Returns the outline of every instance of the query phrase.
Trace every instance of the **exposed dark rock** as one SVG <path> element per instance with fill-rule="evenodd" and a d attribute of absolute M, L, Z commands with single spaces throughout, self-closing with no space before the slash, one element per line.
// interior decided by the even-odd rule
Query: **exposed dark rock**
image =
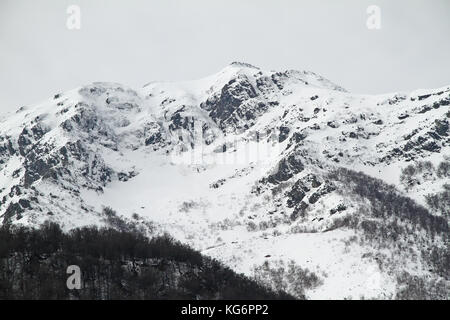
<path fill-rule="evenodd" d="M 25 209 L 29 209 L 31 208 L 31 204 L 29 200 L 25 199 L 20 199 L 19 202 L 20 206 Z"/>
<path fill-rule="evenodd" d="M 435 127 L 436 133 L 440 135 L 441 136 L 448 136 L 449 134 L 449 121 L 445 120 L 435 120 Z"/>
<path fill-rule="evenodd" d="M 431 152 L 438 152 L 442 149 L 441 148 L 435 141 L 430 141 L 422 145 L 422 149 Z"/>
<path fill-rule="evenodd" d="M 332 215 L 339 212 L 346 210 L 347 208 L 344 204 L 340 204 L 335 208 L 330 209 L 330 215 Z"/>
<path fill-rule="evenodd" d="M 278 129 L 280 130 L 279 137 L 279 141 L 280 143 L 286 140 L 286 139 L 289 135 L 290 130 L 289 127 L 282 126 Z"/>
<path fill-rule="evenodd" d="M 11 220 L 15 217 L 17 218 L 15 219 L 19 219 L 23 216 L 20 215 L 24 212 L 24 210 L 19 203 L 10 203 L 3 216 L 3 224 L 8 224 L 13 221 Z"/>
<path fill-rule="evenodd" d="M 327 122 L 327 125 L 332 128 L 338 128 L 339 126 L 337 122 L 335 121 L 331 121 Z"/>
<path fill-rule="evenodd" d="M 303 171 L 304 166 L 297 155 L 292 154 L 287 157 L 281 160 L 278 165 L 277 172 L 273 174 L 268 177 L 268 181 L 273 184 L 276 184 L 280 182 L 286 181 L 299 172 Z"/>
<path fill-rule="evenodd" d="M 320 196 L 321 195 L 317 192 L 314 192 L 309 198 L 309 200 L 308 200 L 310 204 L 314 204 L 315 203 L 319 200 Z"/>
<path fill-rule="evenodd" d="M 305 197 L 306 193 L 310 191 L 310 190 L 306 185 L 300 178 L 294 185 L 288 193 L 286 194 L 288 198 L 287 203 L 288 207 L 293 207 L 300 203 L 303 199 Z"/>
<path fill-rule="evenodd" d="M 309 198 L 308 202 L 311 204 L 313 204 L 317 202 L 321 197 L 332 192 L 332 191 L 336 190 L 335 186 L 328 182 L 327 182 L 317 191 L 312 194 Z"/>
<path fill-rule="evenodd" d="M 383 123 L 384 122 L 380 119 L 377 120 L 373 122 L 373 123 L 377 125 L 382 125 Z"/>
<path fill-rule="evenodd" d="M 431 96 L 431 94 L 428 94 L 424 95 L 418 96 L 418 100 L 420 101 L 426 99 Z"/>
<path fill-rule="evenodd" d="M 55 179 L 57 178 L 56 171 L 52 170 L 52 166 L 53 165 L 42 159 L 35 159 L 37 160 L 27 163 L 25 167 L 24 184 L 26 188 L 30 187 L 33 183 L 42 178 L 47 178 L 51 177 Z"/>
<path fill-rule="evenodd" d="M 308 209 L 308 204 L 303 201 L 301 201 L 294 209 L 293 213 L 290 216 L 291 221 L 295 221 L 296 220 L 300 217 L 304 217 L 306 212 L 307 207 Z"/>
<path fill-rule="evenodd" d="M 425 107 L 424 105 L 418 113 L 422 114 L 427 112 L 433 109 L 431 108 L 433 107 L 431 107 L 427 105 L 425 105 Z"/>
<path fill-rule="evenodd" d="M 131 172 L 121 172 L 117 173 L 117 174 L 119 181 L 125 182 L 134 177 L 138 175 L 138 173 L 134 171 L 129 171 Z"/>
<path fill-rule="evenodd" d="M 229 81 L 222 89 L 220 94 L 209 98 L 201 104 L 201 108 L 208 111 L 211 118 L 218 124 L 221 129 L 224 129 L 229 126 L 236 128 L 242 128 L 239 123 L 241 119 L 248 120 L 253 120 L 264 111 L 267 110 L 268 106 L 264 101 L 256 99 L 258 96 L 257 92 L 245 75 L 241 75 Z"/>
<path fill-rule="evenodd" d="M 294 144 L 295 145 L 299 144 L 302 141 L 306 139 L 307 135 L 304 131 L 300 132 L 294 132 L 290 139 L 287 147 L 289 148 L 290 147 Z"/>
<path fill-rule="evenodd" d="M 146 146 L 158 143 L 162 141 L 162 134 L 159 132 L 157 132 L 153 134 L 145 140 L 145 144 Z"/>

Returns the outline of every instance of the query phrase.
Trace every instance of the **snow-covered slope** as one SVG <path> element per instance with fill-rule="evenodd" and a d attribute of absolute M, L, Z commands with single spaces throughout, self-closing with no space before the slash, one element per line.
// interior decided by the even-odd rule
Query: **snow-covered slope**
<path fill-rule="evenodd" d="M 245 63 L 233 63 L 216 74 L 200 80 L 171 83 L 152 82 L 138 90 L 113 83 L 94 83 L 53 97 L 37 105 L 22 108 L 0 122 L 0 216 L 3 223 L 39 224 L 46 220 L 58 221 L 67 229 L 82 225 L 107 223 L 101 208 L 109 205 L 127 219 L 143 222 L 151 221 L 177 238 L 249 275 L 266 262 L 276 267 L 291 260 L 317 274 L 322 281 L 305 292 L 310 298 L 392 298 L 398 296 L 409 275 L 419 275 L 429 286 L 448 285 L 448 197 L 441 196 L 438 206 L 430 206 L 429 194 L 442 195 L 448 182 L 450 95 L 450 87 L 374 96 L 352 94 L 315 73 L 304 71 L 269 72 Z M 433 179 L 422 170 L 412 170 L 411 165 L 426 161 L 431 168 Z M 439 259 L 430 259 L 426 252 L 436 250 Z M 443 264 L 447 267 L 444 273 L 437 268 Z M 425 178 L 414 178 L 419 171 Z M 398 203 L 402 205 L 391 206 L 385 203 Z"/>

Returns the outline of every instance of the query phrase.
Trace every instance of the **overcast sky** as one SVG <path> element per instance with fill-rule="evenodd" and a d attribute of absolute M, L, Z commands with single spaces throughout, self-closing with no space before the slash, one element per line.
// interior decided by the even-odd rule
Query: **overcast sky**
<path fill-rule="evenodd" d="M 355 93 L 381 93 L 438 87 L 450 84 L 450 0 L 371 0 L 307 0 L 248 1 L 244 0 L 163 0 L 157 1 L 119 0 L 0 0 L 0 111 L 14 110 L 22 105 L 32 104 L 62 91 L 95 81 L 114 81 L 137 87 L 154 80 L 184 80 L 200 78 L 216 72 L 233 61 L 244 61 L 268 70 L 296 69 L 314 71 Z M 77 3 L 81 10 L 81 30 L 67 30 L 67 6 Z M 369 30 L 366 25 L 368 5 L 378 5 L 381 10 L 381 30 Z"/>

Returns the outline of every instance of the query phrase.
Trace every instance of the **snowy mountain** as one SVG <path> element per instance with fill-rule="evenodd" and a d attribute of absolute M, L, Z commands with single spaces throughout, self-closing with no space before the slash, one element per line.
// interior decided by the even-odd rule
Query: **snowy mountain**
<path fill-rule="evenodd" d="M 450 254 L 448 248 L 450 133 L 450 87 L 373 96 L 353 94 L 312 72 L 290 70 L 282 72 L 266 71 L 245 63 L 232 63 L 216 74 L 199 80 L 184 82 L 152 82 L 137 90 L 116 83 L 95 83 L 63 93 L 34 106 L 24 107 L 0 121 L 0 217 L 3 224 L 39 225 L 47 220 L 58 222 L 66 229 L 93 224 L 103 225 L 109 223 L 102 210 L 108 205 L 130 221 L 155 224 L 178 239 L 225 263 L 236 271 L 260 278 L 272 287 L 296 294 L 300 285 L 308 298 L 388 298 L 427 297 L 448 298 Z M 298 283 L 300 270 L 315 275 L 316 281 Z"/>

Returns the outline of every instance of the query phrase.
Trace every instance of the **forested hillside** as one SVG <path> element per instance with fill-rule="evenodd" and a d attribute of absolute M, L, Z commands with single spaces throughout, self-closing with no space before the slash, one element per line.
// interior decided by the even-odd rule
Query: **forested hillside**
<path fill-rule="evenodd" d="M 217 261 L 203 256 L 198 252 L 166 236 L 161 236 L 150 239 L 136 231 L 118 231 L 112 228 L 83 227 L 64 233 L 56 223 L 46 223 L 38 229 L 5 226 L 0 229 L 0 299 L 281 299 L 290 299 L 289 295 L 282 293 L 274 293 L 242 275 L 237 274 Z M 81 268 L 81 290 L 69 290 L 65 284 L 70 275 L 65 272 L 70 264 Z"/>

